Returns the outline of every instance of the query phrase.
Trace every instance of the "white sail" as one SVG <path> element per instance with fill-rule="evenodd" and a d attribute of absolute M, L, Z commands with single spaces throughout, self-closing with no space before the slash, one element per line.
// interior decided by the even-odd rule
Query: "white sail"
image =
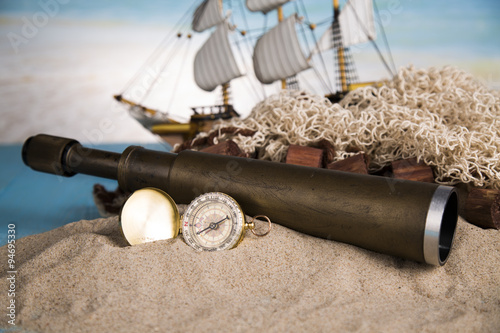
<path fill-rule="evenodd" d="M 302 51 L 297 35 L 295 27 L 297 20 L 297 15 L 293 15 L 280 22 L 277 26 L 270 30 L 258 40 L 255 46 L 253 58 L 254 68 L 255 73 L 259 81 L 265 84 L 271 83 L 277 80 L 286 78 L 294 75 L 310 67 L 308 62 Z"/>
<path fill-rule="evenodd" d="M 370 41 L 376 39 L 376 34 L 373 13 L 373 4 L 372 0 L 351 0 L 346 3 L 339 16 L 339 20 L 343 43 L 345 47 Z"/>
<path fill-rule="evenodd" d="M 195 32 L 201 32 L 218 24 L 222 22 L 224 19 L 222 12 L 222 0 L 205 0 L 202 4 L 198 6 L 193 15 L 192 27 Z"/>
<path fill-rule="evenodd" d="M 259 11 L 265 14 L 270 11 L 273 10 L 290 1 L 291 0 L 246 0 L 246 5 L 249 10 L 253 12 L 259 12 Z"/>
<path fill-rule="evenodd" d="M 323 34 L 319 40 L 316 44 L 315 48 L 310 52 L 313 56 L 314 54 L 326 51 L 335 47 L 333 31 L 332 25 L 329 26 L 329 27 Z"/>
<path fill-rule="evenodd" d="M 373 4 L 372 0 L 351 0 L 346 3 L 339 16 L 339 22 L 343 47 L 345 47 L 366 42 L 376 39 L 376 33 L 373 15 Z M 331 25 L 321 37 L 312 53 L 318 53 L 338 46 L 333 32 L 333 28 Z"/>
<path fill-rule="evenodd" d="M 194 62 L 194 75 L 195 81 L 200 88 L 206 91 L 212 91 L 218 86 L 242 75 L 239 69 L 230 46 L 228 37 L 229 31 L 228 23 L 225 21 L 218 25 L 217 28 L 196 54 Z"/>

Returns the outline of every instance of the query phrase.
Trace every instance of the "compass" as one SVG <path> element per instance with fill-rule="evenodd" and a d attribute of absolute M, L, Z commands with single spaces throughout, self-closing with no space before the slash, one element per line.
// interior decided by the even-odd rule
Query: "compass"
<path fill-rule="evenodd" d="M 120 215 L 121 228 L 126 239 L 131 245 L 160 240 L 175 238 L 180 230 L 186 244 L 198 251 L 215 251 L 232 249 L 240 243 L 247 229 L 257 236 L 266 236 L 271 230 L 271 221 L 267 216 L 259 215 L 254 217 L 250 222 L 246 222 L 245 214 L 237 201 L 227 194 L 219 192 L 209 192 L 196 197 L 187 207 L 184 214 L 180 217 L 174 200 L 166 193 L 160 190 L 152 188 L 145 188 L 135 192 L 127 199 Z M 268 229 L 263 233 L 256 233 L 254 221 L 259 218 L 267 219 Z"/>
<path fill-rule="evenodd" d="M 193 200 L 186 210 L 182 218 L 182 234 L 187 244 L 197 250 L 212 251 L 230 249 L 236 246 L 240 242 L 247 227 L 245 220 L 245 216 L 239 204 L 232 198 L 224 193 L 216 192 L 212 192 L 201 195 Z"/>

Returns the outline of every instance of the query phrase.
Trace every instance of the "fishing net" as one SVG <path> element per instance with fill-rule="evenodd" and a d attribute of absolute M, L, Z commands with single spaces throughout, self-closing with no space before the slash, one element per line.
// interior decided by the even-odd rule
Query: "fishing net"
<path fill-rule="evenodd" d="M 216 140 L 231 139 L 237 143 L 242 150 L 248 153 L 258 152 L 258 158 L 281 162 L 285 159 L 289 144 L 311 145 L 324 139 L 334 144 L 336 151 L 335 159 L 339 160 L 351 155 L 353 150 L 360 149 L 371 158 L 370 169 L 374 171 L 395 160 L 414 157 L 433 167 L 437 182 L 445 184 L 471 183 L 477 186 L 500 189 L 500 92 L 491 90 L 467 73 L 451 67 L 423 69 L 401 68 L 396 77 L 379 87 L 367 87 L 358 89 L 348 94 L 340 104 L 333 104 L 325 98 L 304 92 L 284 91 L 257 104 L 246 119 L 235 119 L 217 125 L 212 133 Z M 222 132 L 227 126 L 256 132 L 251 136 Z M 208 136 L 205 132 L 198 137 Z"/>

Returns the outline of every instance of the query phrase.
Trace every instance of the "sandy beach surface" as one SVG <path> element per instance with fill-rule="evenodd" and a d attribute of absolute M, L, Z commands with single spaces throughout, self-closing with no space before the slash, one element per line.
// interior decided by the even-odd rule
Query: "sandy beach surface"
<path fill-rule="evenodd" d="M 255 331 L 278 332 L 432 332 L 439 331 L 476 332 L 498 332 L 500 328 L 500 233 L 495 230 L 482 230 L 460 219 L 453 250 L 447 263 L 442 267 L 434 267 L 379 254 L 341 243 L 306 236 L 276 224 L 270 236 L 258 238 L 248 233 L 238 248 L 214 253 L 197 253 L 186 245 L 181 238 L 128 247 L 120 233 L 117 217 L 90 221 L 78 221 L 42 234 L 27 237 L 16 241 L 16 328 L 26 332 L 244 332 Z M 8 290 L 8 282 L 3 268 L 0 283 L 0 290 Z M 0 250 L 3 259 L 7 256 L 5 245 Z M 6 297 L 2 297 L 1 309 L 6 309 Z M 3 329 L 11 326 L 2 320 Z"/>

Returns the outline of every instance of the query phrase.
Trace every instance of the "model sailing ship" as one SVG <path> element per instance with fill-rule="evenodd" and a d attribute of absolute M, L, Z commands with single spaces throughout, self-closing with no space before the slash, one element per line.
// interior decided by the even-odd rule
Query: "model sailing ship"
<path fill-rule="evenodd" d="M 228 119 L 239 115 L 233 106 L 230 96 L 231 83 L 244 77 L 255 77 L 263 86 L 279 81 L 281 89 L 299 89 L 299 75 L 313 68 L 318 81 L 325 87 L 327 97 L 334 101 L 338 101 L 348 92 L 360 86 L 374 83 L 357 83 L 357 75 L 349 49 L 350 46 L 371 41 L 375 46 L 388 70 L 393 73 L 374 42 L 376 35 L 373 4 L 372 0 L 348 0 L 340 10 L 338 0 L 333 0 L 333 15 L 323 22 L 328 25 L 319 41 L 315 36 L 315 30 L 320 24 L 308 22 L 306 9 L 302 0 L 294 0 L 296 12 L 284 18 L 282 6 L 290 6 L 290 0 L 246 0 L 244 9 L 242 1 L 224 1 L 228 8 L 237 9 L 232 2 L 237 2 L 246 23 L 245 11 L 260 12 L 266 15 L 278 15 L 278 24 L 272 28 L 259 30 L 241 29 L 234 22 L 230 11 L 224 14 L 223 0 L 205 0 L 200 3 L 195 3 L 190 10 L 191 23 L 186 30 L 186 24 L 181 21 L 173 38 L 167 38 L 153 54 L 120 94 L 115 96 L 116 100 L 128 106 L 130 114 L 152 132 L 159 135 L 172 145 L 188 140 L 201 131 L 209 131 L 214 121 Z M 192 107 L 192 114 L 189 122 L 182 123 L 171 118 L 168 111 L 164 112 L 145 106 L 145 101 L 172 58 L 174 52 L 181 48 L 171 45 L 178 40 L 191 40 L 195 34 L 199 34 L 212 29 L 211 35 L 198 50 L 194 59 L 193 75 L 196 85 L 203 90 L 210 91 L 219 90 L 220 103 L 204 107 Z M 131 88 L 146 68 L 159 59 L 168 47 L 170 47 L 156 78 L 151 81 L 139 101 L 129 97 Z M 250 67 L 242 60 L 247 72 L 241 70 L 233 49 L 237 49 L 241 54 L 244 43 L 254 49 Z M 335 86 L 331 84 L 331 78 L 324 76 L 328 71 L 324 53 L 328 50 L 332 51 L 334 61 L 331 66 L 335 67 Z M 302 38 L 307 40 L 307 32 L 314 42 L 308 53 L 304 52 L 298 32 L 301 28 Z M 232 44 L 229 37 L 236 34 L 240 39 Z M 299 4 L 303 10 L 299 14 Z"/>

